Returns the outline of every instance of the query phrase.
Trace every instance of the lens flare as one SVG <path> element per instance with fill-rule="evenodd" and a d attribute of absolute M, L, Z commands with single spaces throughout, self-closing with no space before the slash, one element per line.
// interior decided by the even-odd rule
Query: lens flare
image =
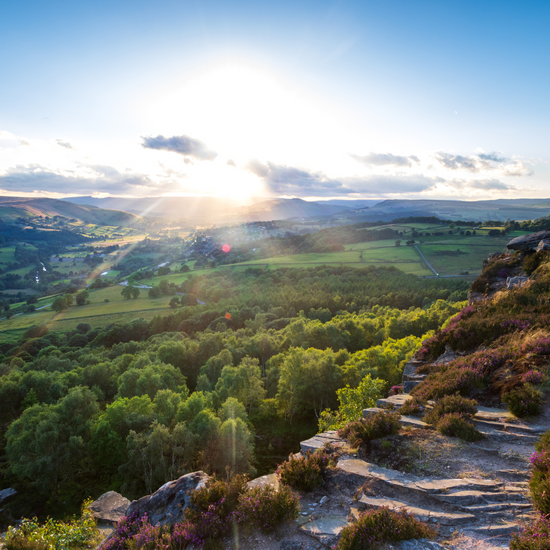
<path fill-rule="evenodd" d="M 229 244 L 225 244 L 222 246 L 222 250 L 224 253 L 228 253 L 231 249 L 230 245 Z"/>
<path fill-rule="evenodd" d="M 232 319 L 231 318 L 231 314 L 229 312 L 225 314 L 225 318 L 228 320 Z"/>

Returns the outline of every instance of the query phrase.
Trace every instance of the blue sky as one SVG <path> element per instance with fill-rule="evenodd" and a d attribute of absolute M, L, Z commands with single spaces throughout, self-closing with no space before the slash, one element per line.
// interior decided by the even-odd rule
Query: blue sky
<path fill-rule="evenodd" d="M 124 195 L 201 194 L 251 196 L 295 196 L 305 198 L 456 198 L 549 197 L 550 127 L 548 54 L 550 50 L 550 2 L 498 1 L 226 2 L 116 1 L 106 2 L 3 2 L 0 6 L 0 193 L 7 194 L 39 193 L 54 196 L 100 194 Z"/>

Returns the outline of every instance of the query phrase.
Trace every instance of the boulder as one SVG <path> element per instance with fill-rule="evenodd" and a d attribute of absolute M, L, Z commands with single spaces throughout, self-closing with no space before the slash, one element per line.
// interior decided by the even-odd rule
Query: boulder
<path fill-rule="evenodd" d="M 519 276 L 515 277 L 508 277 L 506 281 L 506 286 L 509 290 L 516 287 L 520 287 L 527 283 L 529 279 L 529 277 L 522 277 Z"/>
<path fill-rule="evenodd" d="M 550 240 L 541 240 L 538 245 L 536 249 L 537 252 L 543 251 L 550 250 Z"/>
<path fill-rule="evenodd" d="M 519 250 L 524 252 L 528 252 L 532 250 L 536 250 L 539 245 L 541 241 L 550 241 L 550 230 L 547 230 L 517 237 L 513 239 L 507 244 L 507 248 L 511 250 Z"/>
<path fill-rule="evenodd" d="M 0 492 L 0 504 L 7 500 L 11 497 L 17 494 L 16 490 L 12 488 L 8 488 L 1 491 Z"/>
<path fill-rule="evenodd" d="M 135 513 L 140 517 L 146 514 L 153 525 L 162 524 L 174 524 L 182 519 L 183 511 L 190 505 L 190 497 L 189 493 L 194 490 L 204 487 L 206 482 L 210 478 L 207 474 L 201 471 L 197 471 L 183 476 L 176 480 L 168 482 L 161 487 L 154 493 L 141 498 L 132 502 L 126 512 L 128 516 Z"/>
<path fill-rule="evenodd" d="M 126 512 L 130 504 L 129 500 L 118 493 L 113 491 L 110 491 L 100 496 L 98 499 L 91 504 L 90 508 L 95 519 L 101 522 L 108 522 L 117 523 L 120 519 L 126 515 Z"/>

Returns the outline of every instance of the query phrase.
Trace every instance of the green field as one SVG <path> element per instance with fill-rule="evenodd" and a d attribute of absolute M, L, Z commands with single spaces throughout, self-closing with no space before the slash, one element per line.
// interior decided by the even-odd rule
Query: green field
<path fill-rule="evenodd" d="M 33 313 L 17 315 L 8 320 L 0 320 L 0 341 L 7 341 L 19 338 L 31 325 L 46 325 L 52 330 L 72 330 L 81 322 L 89 323 L 92 327 L 105 325 L 117 322 L 127 322 L 140 317 L 150 319 L 157 315 L 171 314 L 174 310 L 169 307 L 170 296 L 166 296 L 156 299 L 148 299 L 146 288 L 141 290 L 141 295 L 136 299 L 124 300 L 121 294 L 122 286 L 116 285 L 108 288 L 89 291 L 91 304 L 83 306 L 72 306 L 66 311 L 56 314 L 50 307 Z M 53 303 L 54 297 L 40 299 L 38 307 Z M 110 302 L 104 302 L 106 298 Z"/>

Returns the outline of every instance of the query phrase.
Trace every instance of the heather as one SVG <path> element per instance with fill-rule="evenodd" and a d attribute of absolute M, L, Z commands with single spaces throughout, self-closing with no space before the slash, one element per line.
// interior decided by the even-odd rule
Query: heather
<path fill-rule="evenodd" d="M 476 400 L 465 398 L 457 394 L 455 395 L 447 395 L 436 401 L 432 408 L 426 413 L 423 419 L 426 422 L 430 424 L 437 424 L 440 418 L 448 414 L 457 413 L 465 417 L 471 417 L 475 415 L 477 411 L 477 404 Z"/>
<path fill-rule="evenodd" d="M 363 419 L 350 423 L 338 431 L 338 435 L 348 440 L 351 445 L 364 445 L 375 439 L 397 434 L 400 428 L 399 420 L 400 414 L 396 412 L 386 411 L 382 411 L 370 415 Z"/>
<path fill-rule="evenodd" d="M 280 482 L 293 488 L 302 491 L 310 491 L 324 482 L 325 473 L 331 462 L 329 454 L 324 450 L 316 450 L 315 452 L 309 451 L 304 455 L 297 456 L 291 455 L 288 460 L 279 465 L 276 472 L 279 478 Z"/>
<path fill-rule="evenodd" d="M 519 534 L 514 534 L 510 546 L 510 550 L 547 550 L 550 546 L 550 518 L 541 515 L 533 524 L 532 526 L 526 528 Z"/>
<path fill-rule="evenodd" d="M 465 441 L 472 442 L 483 438 L 483 436 L 463 414 L 454 412 L 445 414 L 438 419 L 436 425 L 437 430 L 444 435 L 453 437 L 457 437 Z"/>
<path fill-rule="evenodd" d="M 370 510 L 362 514 L 357 521 L 349 525 L 342 530 L 336 550 L 361 550 L 377 548 L 384 543 L 396 542 L 409 539 L 434 538 L 436 534 L 434 529 L 418 520 L 412 515 L 405 512 L 394 511 L 387 508 L 383 508 L 376 510 Z"/>

